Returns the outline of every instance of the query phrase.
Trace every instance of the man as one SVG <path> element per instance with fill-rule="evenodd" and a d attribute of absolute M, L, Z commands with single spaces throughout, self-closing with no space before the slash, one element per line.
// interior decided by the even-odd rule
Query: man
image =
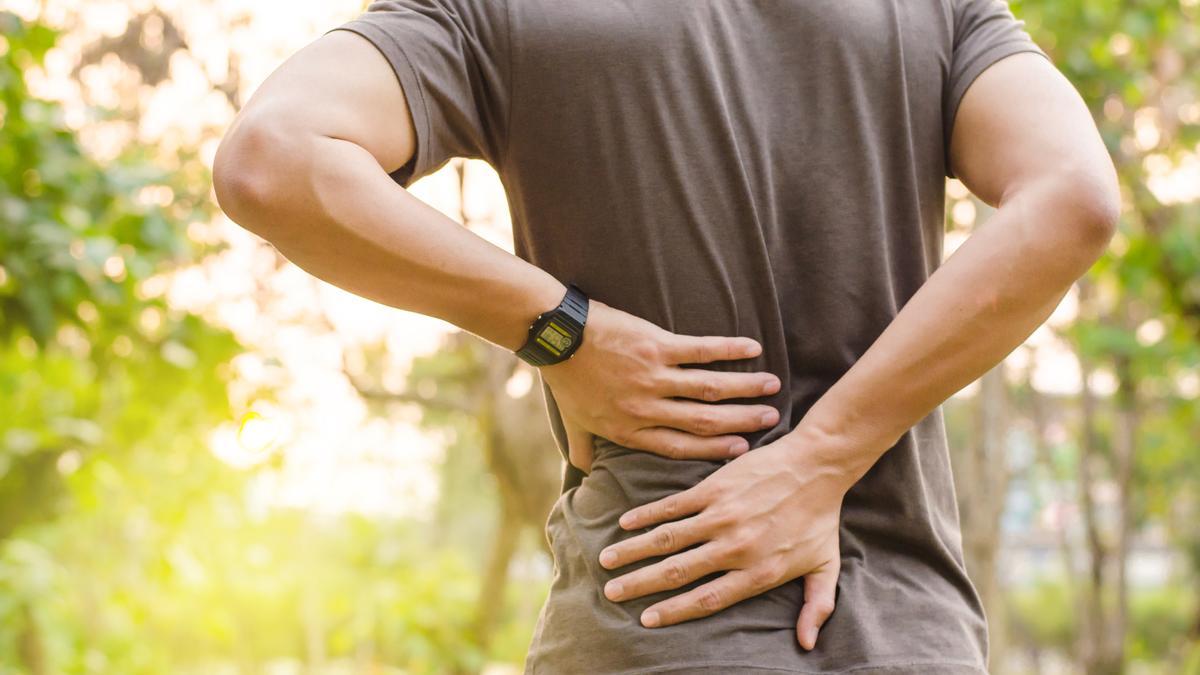
<path fill-rule="evenodd" d="M 440 317 L 540 365 L 556 439 L 572 465 L 546 527 L 557 571 L 531 644 L 526 673 L 795 672 L 986 673 L 986 618 L 965 572 L 940 403 L 995 365 L 1037 327 L 1105 248 L 1120 210 L 1114 170 L 1083 102 L 1002 4 L 995 0 L 383 0 L 293 55 L 262 85 L 232 126 L 214 161 L 215 191 L 228 214 L 315 275 L 379 302 Z M 491 247 L 403 190 L 454 156 L 482 157 L 499 170 L 512 208 L 517 257 Z M 941 264 L 945 177 L 954 176 L 998 211 Z"/>

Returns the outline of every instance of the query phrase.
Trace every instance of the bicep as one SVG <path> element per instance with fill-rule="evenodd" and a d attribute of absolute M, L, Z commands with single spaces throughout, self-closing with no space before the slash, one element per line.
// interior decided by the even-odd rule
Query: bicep
<path fill-rule="evenodd" d="M 411 114 L 397 76 L 385 57 L 365 38 L 350 31 L 337 30 L 327 33 L 292 55 L 271 74 L 256 91 L 238 116 L 285 129 L 291 137 L 310 134 L 349 141 L 367 150 L 386 172 L 392 172 L 409 162 L 415 150 L 415 136 Z"/>
<path fill-rule="evenodd" d="M 1080 177 L 1107 185 L 1114 180 L 1111 161 L 1085 103 L 1067 79 L 1043 56 L 1032 53 L 1019 53 L 999 60 L 981 73 L 965 92 L 954 122 L 950 144 L 950 162 L 955 175 L 984 202 L 995 205 L 1026 183 L 1055 176 Z"/>

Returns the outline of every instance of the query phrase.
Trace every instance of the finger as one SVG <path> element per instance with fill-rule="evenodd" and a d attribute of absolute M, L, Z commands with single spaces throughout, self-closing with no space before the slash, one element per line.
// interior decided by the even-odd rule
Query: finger
<path fill-rule="evenodd" d="M 797 637 L 802 647 L 807 650 L 812 650 L 815 646 L 819 630 L 836 608 L 836 592 L 839 569 L 837 562 L 831 562 L 828 566 L 807 574 L 804 579 L 805 589 L 804 603 L 797 624 Z"/>
<path fill-rule="evenodd" d="M 647 427 L 636 432 L 630 436 L 629 446 L 671 459 L 726 459 L 738 456 L 749 450 L 749 444 L 744 438 L 734 435 L 702 436 L 664 427 Z"/>
<path fill-rule="evenodd" d="M 755 340 L 745 337 L 701 336 L 690 336 L 668 333 L 669 337 L 665 341 L 663 352 L 669 364 L 694 363 L 708 363 L 716 361 L 735 360 L 758 356 L 762 351 L 761 345 Z"/>
<path fill-rule="evenodd" d="M 778 377 L 773 374 L 761 372 L 755 373 L 728 372 L 683 368 L 671 368 L 661 393 L 666 396 L 677 396 L 711 402 L 732 398 L 749 398 L 773 394 L 779 391 L 781 385 Z"/>
<path fill-rule="evenodd" d="M 611 545 L 600 551 L 599 561 L 602 566 L 608 569 L 614 569 L 648 557 L 671 554 L 693 544 L 708 540 L 709 530 L 704 522 L 699 521 L 697 516 L 675 522 L 662 524 L 649 531 Z"/>
<path fill-rule="evenodd" d="M 683 552 L 666 559 L 611 580 L 605 585 L 604 592 L 607 598 L 615 602 L 637 598 L 657 592 L 675 589 L 709 574 L 723 569 L 717 561 L 718 557 L 715 553 L 715 547 L 709 544 Z"/>
<path fill-rule="evenodd" d="M 753 574 L 748 570 L 739 569 L 730 571 L 716 579 L 691 590 L 651 606 L 641 614 L 642 625 L 650 628 L 670 625 L 711 615 L 747 598 L 767 590 L 757 588 L 753 580 Z"/>
<path fill-rule="evenodd" d="M 586 473 L 590 472 L 594 449 L 593 444 L 593 435 L 564 416 L 563 421 L 568 443 L 568 455 L 570 463 Z"/>
<path fill-rule="evenodd" d="M 656 501 L 637 507 L 624 513 L 619 520 L 621 527 L 627 530 L 633 530 L 668 521 L 675 520 L 702 510 L 708 504 L 707 479 L 694 486 Z"/>
<path fill-rule="evenodd" d="M 717 404 L 692 401 L 663 399 L 649 406 L 643 419 L 651 425 L 667 427 L 704 436 L 754 431 L 775 425 L 779 420 L 779 411 L 770 405 Z"/>

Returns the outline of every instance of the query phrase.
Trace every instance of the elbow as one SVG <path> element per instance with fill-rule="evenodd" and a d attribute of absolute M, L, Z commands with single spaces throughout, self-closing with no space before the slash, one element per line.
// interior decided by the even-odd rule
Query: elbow
<path fill-rule="evenodd" d="M 1057 263 L 1079 269 L 1086 269 L 1103 255 L 1116 231 L 1121 210 L 1120 192 L 1115 172 L 1110 162 L 1105 166 L 1076 164 L 1059 167 L 1023 184 L 1009 194 L 1013 199 L 1001 200 L 1024 203 L 1020 208 L 1032 222 L 1044 221 L 1049 228 L 1041 228 L 1035 235 L 1040 241 L 1038 248 Z"/>
<path fill-rule="evenodd" d="M 281 149 L 290 146 L 282 137 L 278 128 L 251 116 L 236 121 L 222 140 L 214 157 L 212 175 L 213 189 L 218 205 L 229 218 L 244 228 L 270 240 L 278 223 L 288 222 L 281 212 L 287 203 L 286 186 L 287 165 Z"/>
<path fill-rule="evenodd" d="M 1062 203 L 1065 222 L 1083 250 L 1091 255 L 1092 262 L 1103 254 L 1117 230 L 1121 211 L 1121 197 L 1116 175 L 1110 162 L 1105 168 L 1084 168 L 1065 170 L 1059 176 L 1056 188 Z"/>

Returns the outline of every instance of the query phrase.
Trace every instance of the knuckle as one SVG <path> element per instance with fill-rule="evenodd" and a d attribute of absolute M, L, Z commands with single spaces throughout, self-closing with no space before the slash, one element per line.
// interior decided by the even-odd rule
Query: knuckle
<path fill-rule="evenodd" d="M 749 553 L 752 549 L 754 542 L 754 537 L 744 530 L 738 530 L 731 535 L 730 544 L 730 548 L 735 555 L 743 555 Z"/>
<path fill-rule="evenodd" d="M 734 538 L 727 543 L 727 549 L 730 557 L 739 560 L 745 557 L 748 551 L 748 547 L 741 538 Z"/>
<path fill-rule="evenodd" d="M 653 406 L 641 401 L 635 400 L 629 405 L 627 415 L 636 421 L 643 422 L 651 418 L 653 410 Z"/>
<path fill-rule="evenodd" d="M 654 417 L 655 407 L 651 404 L 643 402 L 635 402 L 629 409 L 628 416 L 632 419 L 644 425 Z"/>
<path fill-rule="evenodd" d="M 835 603 L 831 600 L 824 598 L 811 601 L 815 611 L 822 616 L 826 616 L 832 613 L 835 608 Z"/>
<path fill-rule="evenodd" d="M 674 546 L 677 538 L 671 528 L 665 527 L 660 527 L 655 531 L 654 540 L 654 544 L 657 550 L 664 551 L 669 551 L 674 550 Z"/>
<path fill-rule="evenodd" d="M 687 570 L 685 566 L 677 562 L 667 562 L 664 567 L 663 574 L 665 579 L 672 584 L 677 586 L 687 582 Z"/>
<path fill-rule="evenodd" d="M 712 433 L 715 429 L 717 425 L 717 417 L 712 411 L 706 410 L 697 413 L 694 420 L 697 431 L 705 434 Z"/>
<path fill-rule="evenodd" d="M 634 414 L 640 407 L 636 400 L 631 397 L 623 396 L 622 397 L 616 398 L 613 403 L 614 407 L 618 412 L 627 416 L 633 416 Z"/>
<path fill-rule="evenodd" d="M 663 503 L 660 510 L 661 515 L 668 520 L 676 518 L 679 511 L 679 507 L 677 501 L 674 499 L 669 499 Z"/>
<path fill-rule="evenodd" d="M 631 378 L 631 384 L 636 388 L 648 392 L 655 392 L 664 388 L 665 384 L 661 375 L 653 371 L 645 370 L 634 374 Z"/>
<path fill-rule="evenodd" d="M 710 612 L 714 612 L 722 608 L 722 597 L 719 591 L 715 589 L 709 589 L 700 594 L 697 600 L 698 606 L 705 611 Z"/>
<path fill-rule="evenodd" d="M 706 401 L 715 401 L 720 400 L 720 387 L 715 378 L 707 377 L 701 383 L 700 392 L 701 398 Z"/>
<path fill-rule="evenodd" d="M 708 503 L 716 505 L 711 508 L 705 509 L 705 514 L 711 521 L 713 527 L 727 534 L 736 534 L 740 528 L 740 512 L 737 504 L 724 500 L 724 488 L 714 485 L 706 489 L 705 498 Z"/>
<path fill-rule="evenodd" d="M 733 520 L 720 508 L 708 507 L 698 517 L 700 520 L 700 525 L 706 531 L 716 532 L 723 540 L 730 529 Z M 711 500 L 711 492 L 707 499 Z"/>
<path fill-rule="evenodd" d="M 619 445 L 628 447 L 633 441 L 632 434 L 624 428 L 616 428 L 608 434 L 608 438 L 616 444 Z"/>
<path fill-rule="evenodd" d="M 714 504 L 721 503 L 725 498 L 729 489 L 718 481 L 713 481 L 708 485 L 703 487 L 699 490 L 707 503 Z M 721 525 L 726 525 L 731 518 L 737 514 L 730 514 L 724 513 L 724 508 L 716 510 L 717 519 L 716 524 Z"/>
<path fill-rule="evenodd" d="M 647 339 L 638 341 L 630 347 L 631 353 L 641 360 L 648 361 L 660 361 L 661 349 L 658 343 L 651 339 Z"/>
<path fill-rule="evenodd" d="M 716 551 L 714 555 L 715 562 L 728 567 L 742 567 L 742 563 L 744 558 L 730 543 L 726 542 L 721 545 Z"/>
<path fill-rule="evenodd" d="M 751 573 L 751 579 L 755 586 L 760 588 L 771 587 L 775 586 L 782 578 L 784 573 L 783 566 L 780 562 L 774 560 L 765 562 L 754 569 Z"/>

